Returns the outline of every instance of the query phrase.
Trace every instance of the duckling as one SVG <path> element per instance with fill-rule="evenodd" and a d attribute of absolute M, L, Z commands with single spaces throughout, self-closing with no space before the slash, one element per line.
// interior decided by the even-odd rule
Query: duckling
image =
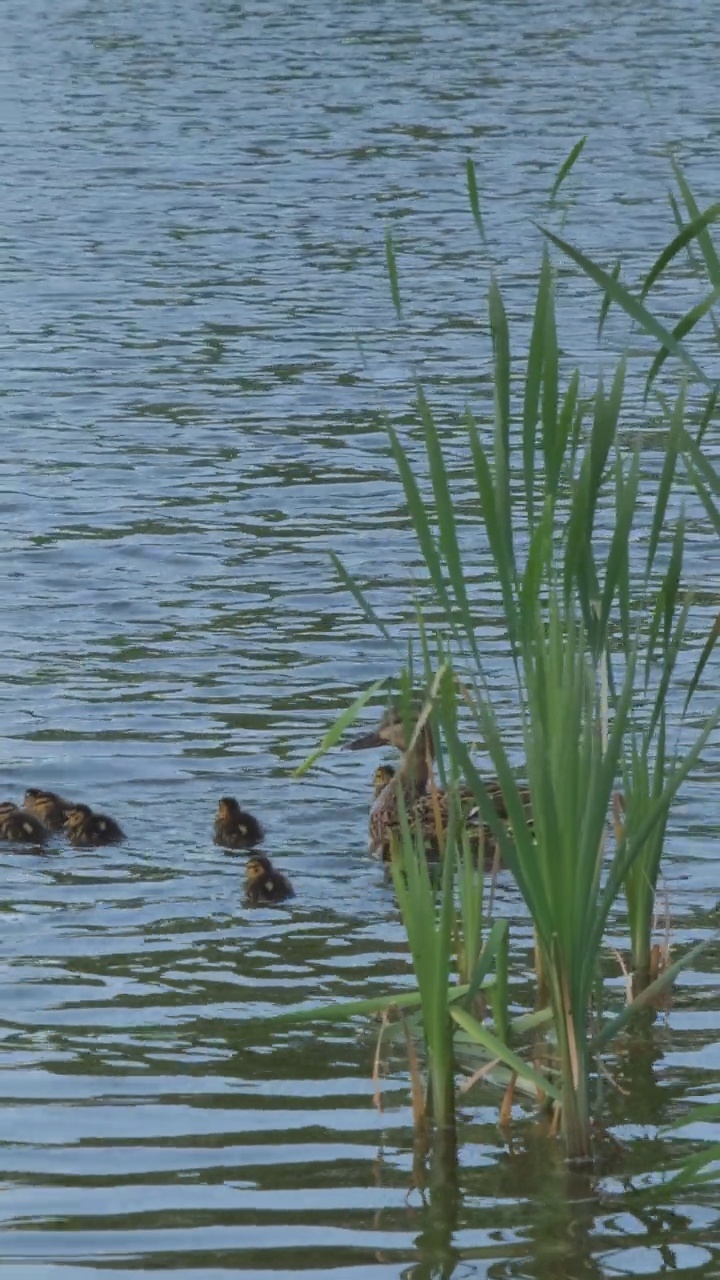
<path fill-rule="evenodd" d="M 47 838 L 48 832 L 46 827 L 33 815 L 26 812 L 10 801 L 0 803 L 0 839 L 24 843 L 43 844 Z"/>
<path fill-rule="evenodd" d="M 390 764 L 382 764 L 374 770 L 373 779 L 374 798 L 377 799 L 386 786 L 391 782 L 395 775 L 395 769 Z"/>
<path fill-rule="evenodd" d="M 289 880 L 274 868 L 269 858 L 261 854 L 255 854 L 247 862 L 245 873 L 245 899 L 248 905 L 259 905 L 280 903 L 294 896 L 294 890 Z"/>
<path fill-rule="evenodd" d="M 85 804 L 74 804 L 68 810 L 65 823 L 65 831 L 71 843 L 77 847 L 91 847 L 118 843 L 124 839 L 124 832 L 114 820 L 106 815 L 97 813 Z"/>
<path fill-rule="evenodd" d="M 28 788 L 25 793 L 23 804 L 24 809 L 39 819 L 49 830 L 61 830 L 65 823 L 68 811 L 73 807 L 71 803 L 51 791 L 35 788 Z"/>
<path fill-rule="evenodd" d="M 261 842 L 264 837 L 263 827 L 255 817 L 241 808 L 237 800 L 231 797 L 223 797 L 219 801 L 214 824 L 214 844 L 233 849 L 248 849 Z"/>

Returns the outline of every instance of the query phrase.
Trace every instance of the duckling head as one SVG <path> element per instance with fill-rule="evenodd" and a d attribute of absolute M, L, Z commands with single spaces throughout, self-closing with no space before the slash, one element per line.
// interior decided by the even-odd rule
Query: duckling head
<path fill-rule="evenodd" d="M 382 764 L 375 769 L 373 776 L 373 787 L 375 796 L 378 797 L 395 775 L 395 770 L 390 764 Z"/>
<path fill-rule="evenodd" d="M 66 828 L 73 829 L 80 827 L 89 819 L 93 817 L 92 809 L 87 805 L 79 803 L 73 805 L 67 810 L 65 824 Z"/>
<path fill-rule="evenodd" d="M 257 854 L 251 857 L 246 864 L 245 873 L 245 877 L 248 884 L 253 884 L 264 878 L 271 882 L 266 886 L 270 889 L 273 885 L 272 879 L 274 872 L 270 859 L 263 855 Z"/>
<path fill-rule="evenodd" d="M 232 797 L 222 797 L 218 803 L 217 815 L 220 820 L 225 822 L 237 820 L 241 813 L 241 809 L 237 800 Z"/>

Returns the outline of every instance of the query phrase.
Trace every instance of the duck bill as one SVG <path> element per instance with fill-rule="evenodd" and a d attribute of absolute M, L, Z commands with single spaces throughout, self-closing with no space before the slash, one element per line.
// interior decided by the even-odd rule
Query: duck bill
<path fill-rule="evenodd" d="M 385 745 L 384 739 L 380 735 L 380 733 L 376 730 L 360 737 L 348 743 L 344 744 L 342 750 L 361 750 Z"/>

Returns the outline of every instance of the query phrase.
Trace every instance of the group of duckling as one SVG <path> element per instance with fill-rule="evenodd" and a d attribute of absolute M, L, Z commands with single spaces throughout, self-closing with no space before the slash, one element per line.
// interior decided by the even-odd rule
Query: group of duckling
<path fill-rule="evenodd" d="M 66 800 L 54 792 L 37 788 L 27 788 L 21 807 L 9 801 L 0 802 L 0 840 L 43 846 L 51 833 L 63 831 L 72 845 L 87 848 L 118 843 L 124 839 L 124 832 L 112 818 L 92 810 L 90 806 Z"/>
<path fill-rule="evenodd" d="M 27 788 L 21 806 L 10 801 L 0 802 L 0 841 L 43 847 L 52 833 L 63 833 L 75 848 L 92 848 L 116 844 L 125 839 L 125 833 L 115 820 L 83 803 L 71 802 L 54 792 L 38 788 Z M 248 850 L 261 842 L 264 836 L 261 824 L 231 797 L 223 797 L 218 804 L 214 826 L 214 842 L 227 849 Z M 288 879 L 274 869 L 269 859 L 261 853 L 255 853 L 248 861 L 245 872 L 245 895 L 249 903 L 278 903 L 295 895 Z"/>
<path fill-rule="evenodd" d="M 213 839 L 216 844 L 227 849 L 238 850 L 251 850 L 264 839 L 264 830 L 260 822 L 251 814 L 241 808 L 237 800 L 231 797 L 222 797 L 219 802 L 215 818 Z M 245 900 L 250 905 L 275 905 L 295 896 L 294 890 L 289 880 L 275 868 L 268 857 L 260 852 L 254 852 L 245 866 Z"/>
<path fill-rule="evenodd" d="M 370 851 L 387 862 L 391 859 L 393 845 L 400 833 L 400 797 L 412 827 L 422 835 L 427 858 L 438 857 L 448 819 L 448 795 L 436 787 L 428 788 L 434 753 L 432 735 L 428 725 L 407 745 L 402 717 L 396 707 L 389 708 L 376 730 L 345 745 L 351 750 L 390 745 L 402 754 L 398 770 L 387 764 L 380 765 L 373 774 L 374 799 L 369 819 Z M 0 803 L 0 839 L 36 845 L 44 844 L 51 832 L 63 831 L 73 846 L 86 848 L 115 844 L 124 839 L 124 832 L 112 818 L 92 810 L 87 804 L 71 803 L 52 791 L 29 787 L 20 807 L 11 802 Z M 291 883 L 256 846 L 264 840 L 264 828 L 253 815 L 242 809 L 236 798 L 225 796 L 218 802 L 213 831 L 214 843 L 228 850 L 254 851 L 245 866 L 245 898 L 250 905 L 277 904 L 295 896 Z M 489 861 L 496 855 L 497 843 L 491 831 L 479 822 L 474 793 L 462 789 L 459 796 L 466 832 L 477 857 Z M 505 801 L 496 780 L 484 784 L 500 818 L 507 820 Z M 525 788 L 521 792 L 528 824 L 533 825 L 529 794 Z"/>

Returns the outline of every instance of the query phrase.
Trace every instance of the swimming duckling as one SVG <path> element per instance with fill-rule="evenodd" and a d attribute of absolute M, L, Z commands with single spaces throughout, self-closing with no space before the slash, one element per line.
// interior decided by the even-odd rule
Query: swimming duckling
<path fill-rule="evenodd" d="M 374 798 L 378 797 L 395 775 L 395 769 L 390 764 L 380 764 L 373 773 L 373 780 Z"/>
<path fill-rule="evenodd" d="M 47 838 L 48 832 L 46 827 L 33 815 L 26 812 L 10 801 L 0 803 L 0 839 L 24 843 L 43 844 Z"/>
<path fill-rule="evenodd" d="M 223 797 L 219 801 L 215 819 L 213 840 L 215 844 L 233 849 L 248 849 L 261 842 L 264 837 L 264 831 L 258 820 L 252 815 L 241 808 L 237 800 L 231 797 Z"/>
<path fill-rule="evenodd" d="M 245 900 L 250 905 L 277 904 L 295 896 L 290 880 L 274 868 L 269 858 L 261 854 L 255 854 L 248 860 L 245 872 Z"/>
<path fill-rule="evenodd" d="M 51 791 L 35 788 L 28 788 L 25 793 L 23 804 L 23 809 L 37 817 L 49 830 L 60 830 L 64 826 L 68 811 L 73 807 L 71 803 Z"/>
<path fill-rule="evenodd" d="M 124 839 L 124 832 L 114 820 L 106 815 L 97 813 L 85 804 L 74 804 L 68 809 L 65 824 L 65 831 L 71 843 L 77 847 L 91 847 L 118 843 Z"/>

